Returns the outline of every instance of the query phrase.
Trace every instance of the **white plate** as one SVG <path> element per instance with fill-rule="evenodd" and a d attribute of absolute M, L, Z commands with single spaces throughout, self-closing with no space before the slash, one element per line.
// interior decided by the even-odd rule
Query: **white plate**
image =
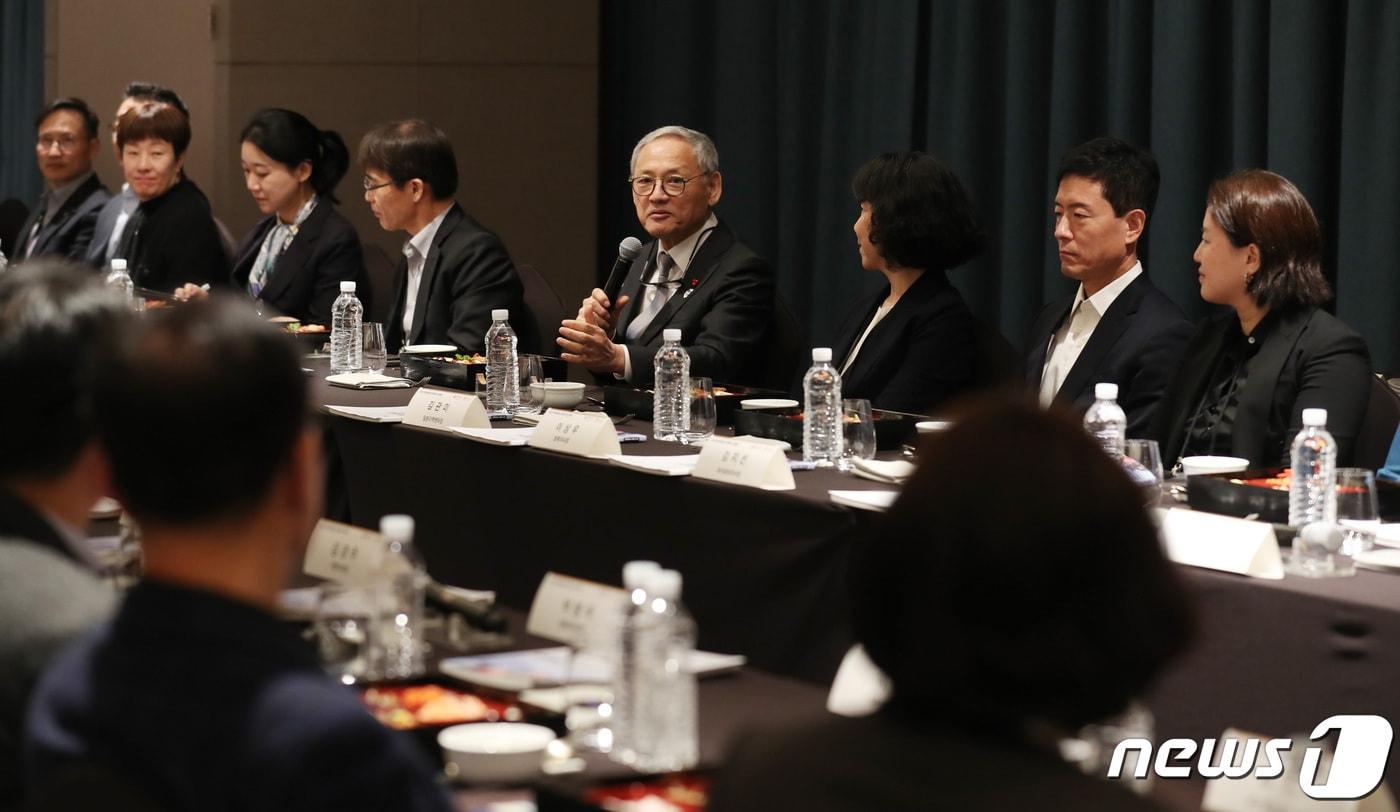
<path fill-rule="evenodd" d="M 944 431 L 951 427 L 952 421 L 930 420 L 928 421 L 920 421 L 915 424 L 915 428 L 919 434 L 929 434 Z"/>
<path fill-rule="evenodd" d="M 1383 546 L 1394 547 L 1400 547 L 1400 523 L 1384 523 L 1369 528 L 1374 534 L 1376 543 Z"/>
<path fill-rule="evenodd" d="M 745 410 L 753 410 L 795 408 L 799 406 L 798 401 L 790 399 L 774 398 L 754 398 L 740 401 L 740 407 Z"/>
<path fill-rule="evenodd" d="M 456 354 L 458 350 L 457 346 L 442 344 L 417 344 L 403 347 L 399 354 Z"/>
<path fill-rule="evenodd" d="M 109 497 L 101 497 L 93 505 L 90 509 L 90 518 L 95 519 L 106 519 L 118 517 L 122 513 L 122 508 L 119 502 Z"/>
<path fill-rule="evenodd" d="M 1357 564 L 1365 566 L 1369 568 L 1396 571 L 1400 571 L 1400 549 L 1383 548 L 1385 549 L 1375 549 L 1355 555 L 1354 559 Z"/>
<path fill-rule="evenodd" d="M 1234 457 L 1205 455 L 1203 456 L 1189 456 L 1181 459 L 1183 471 L 1186 476 L 1244 472 L 1249 465 L 1249 459 Z"/>

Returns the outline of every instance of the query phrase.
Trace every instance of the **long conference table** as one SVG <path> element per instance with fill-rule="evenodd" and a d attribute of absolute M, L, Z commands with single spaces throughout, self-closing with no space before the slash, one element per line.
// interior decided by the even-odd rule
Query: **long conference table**
<path fill-rule="evenodd" d="M 764 491 L 682 477 L 654 477 L 600 461 L 523 448 L 489 446 L 437 431 L 363 422 L 331 415 L 327 420 L 331 516 L 372 528 L 385 513 L 409 513 L 417 519 L 417 541 L 434 578 L 459 586 L 494 589 L 503 605 L 526 611 L 542 577 L 548 570 L 617 585 L 623 562 L 651 558 L 685 575 L 683 599 L 697 619 L 701 648 L 744 655 L 757 668 L 821 685 L 828 683 L 852 639 L 845 582 L 848 556 L 879 515 L 832 504 L 828 489 L 881 490 L 892 487 L 832 471 L 798 471 L 794 491 Z M 1348 579 L 1268 581 L 1184 566 L 1180 572 L 1194 595 L 1199 630 L 1195 644 L 1145 699 L 1155 715 L 1157 737 L 1217 738 L 1228 726 L 1272 736 L 1306 736 L 1323 718 L 1342 713 L 1379 714 L 1400 725 L 1400 576 L 1364 570 Z M 407 404 L 414 390 L 359 391 L 326 385 L 324 362 L 311 361 L 313 398 L 320 405 L 389 406 Z M 621 447 L 627 454 L 685 454 L 691 450 L 650 439 Z M 619 428 L 650 436 L 650 422 L 635 418 Z M 928 645 L 938 646 L 937 630 L 930 630 Z"/>

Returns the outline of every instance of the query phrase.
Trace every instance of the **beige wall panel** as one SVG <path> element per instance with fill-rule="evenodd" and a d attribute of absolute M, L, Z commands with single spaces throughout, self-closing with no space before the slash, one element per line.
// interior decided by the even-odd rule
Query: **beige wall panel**
<path fill-rule="evenodd" d="M 509 2 L 494 0 L 420 0 L 421 58 L 424 63 L 565 64 L 596 64 L 599 9 L 597 2 L 574 2 L 570 0 L 516 0 Z"/>
<path fill-rule="evenodd" d="M 596 178 L 597 123 L 596 70 L 593 66 L 425 66 L 422 70 L 424 90 L 423 114 L 445 128 L 457 149 L 461 182 L 460 200 L 479 220 L 500 234 L 517 262 L 534 264 L 567 303 L 582 298 L 595 278 Z"/>
<path fill-rule="evenodd" d="M 228 7 L 224 25 L 230 41 L 228 60 L 239 63 L 339 63 L 343 64 L 386 63 L 412 64 L 418 60 L 418 48 L 414 41 L 418 23 L 418 2 L 369 0 L 224 0 Z"/>
<path fill-rule="evenodd" d="M 342 211 L 356 227 L 362 239 L 396 253 L 402 245 L 403 235 L 385 235 L 371 215 L 359 189 L 360 175 L 352 160 L 360 138 L 373 126 L 384 121 L 416 115 L 417 67 L 353 66 L 315 66 L 227 65 L 229 92 L 226 98 L 229 117 L 227 159 L 224 164 L 231 204 L 223 216 L 237 236 L 246 232 L 261 216 L 244 189 L 238 158 L 237 135 L 256 111 L 265 107 L 283 107 L 301 112 L 320 128 L 339 131 L 351 152 L 352 166 L 337 191 Z"/>
<path fill-rule="evenodd" d="M 176 89 L 190 106 L 193 137 L 186 158 L 186 173 L 209 193 L 214 172 L 215 82 L 209 4 L 182 0 L 51 0 L 56 24 L 52 33 L 56 63 L 52 71 L 53 95 L 77 95 L 92 103 L 106 127 L 109 123 L 127 82 L 138 79 L 166 84 Z M 106 149 L 99 154 L 98 173 L 110 187 L 120 186 L 121 174 L 111 151 Z"/>

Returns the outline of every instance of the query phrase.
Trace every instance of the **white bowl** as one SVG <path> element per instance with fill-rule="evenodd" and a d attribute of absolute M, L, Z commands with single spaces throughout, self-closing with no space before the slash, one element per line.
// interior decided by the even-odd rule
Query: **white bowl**
<path fill-rule="evenodd" d="M 919 434 L 930 434 L 944 431 L 952 426 L 952 421 L 932 420 L 927 421 L 920 421 L 915 424 L 916 429 Z"/>
<path fill-rule="evenodd" d="M 1202 455 L 1204 456 L 1189 456 L 1181 459 L 1183 470 L 1185 476 L 1242 472 L 1249 467 L 1249 460 L 1244 458 L 1221 456 Z"/>
<path fill-rule="evenodd" d="M 538 725 L 506 722 L 464 724 L 448 727 L 438 734 L 438 742 L 446 757 L 448 774 L 457 779 L 472 783 L 518 783 L 527 781 L 540 774 L 542 761 L 546 748 L 556 737 L 554 730 Z"/>
<path fill-rule="evenodd" d="M 550 382 L 530 383 L 531 395 L 534 400 L 541 403 L 546 408 L 572 408 L 576 406 L 583 400 L 585 389 L 585 384 L 580 382 L 556 381 Z"/>
<path fill-rule="evenodd" d="M 796 408 L 799 406 L 798 401 L 792 399 L 776 398 L 751 398 L 740 401 L 740 407 L 744 410 L 762 410 Z"/>

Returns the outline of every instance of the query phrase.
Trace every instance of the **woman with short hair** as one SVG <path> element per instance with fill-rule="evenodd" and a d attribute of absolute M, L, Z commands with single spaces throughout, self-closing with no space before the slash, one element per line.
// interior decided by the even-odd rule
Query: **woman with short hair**
<path fill-rule="evenodd" d="M 224 284 L 228 278 L 229 260 L 204 193 L 181 171 L 192 133 L 186 116 L 173 106 L 162 102 L 143 102 L 129 109 L 118 121 L 116 137 L 125 179 L 140 202 L 112 256 L 125 258 L 132 280 L 138 287 L 168 292 L 181 282 Z"/>
<path fill-rule="evenodd" d="M 1253 466 L 1288 465 L 1292 440 L 1300 428 L 1303 408 L 1326 408 L 1329 430 L 1339 443 L 1339 463 L 1347 465 L 1364 415 L 1369 391 L 1370 362 L 1366 343 L 1359 334 L 1320 307 L 1332 294 L 1321 270 L 1322 238 L 1319 223 L 1303 194 L 1290 181 L 1273 172 L 1251 168 L 1216 181 L 1209 189 L 1200 242 L 1194 254 L 1202 298 L 1208 303 L 1228 306 L 1230 311 L 1204 321 L 1187 348 L 1180 367 L 1154 415 L 1153 434 L 1161 441 L 1163 461 L 1169 465 L 1184 456 L 1218 454 L 1247 458 Z"/>
<path fill-rule="evenodd" d="M 886 284 L 855 304 L 847 313 L 833 345 L 833 357 L 842 376 L 844 397 L 869 399 L 875 407 L 908 412 L 925 412 L 970 389 L 978 378 L 975 319 L 957 289 L 948 282 L 946 271 L 964 263 L 981 251 L 985 239 L 962 185 L 950 169 L 933 156 L 920 152 L 881 154 L 858 169 L 851 186 L 861 212 L 854 226 L 862 267 L 881 274 Z"/>
<path fill-rule="evenodd" d="M 342 281 L 357 282 L 356 295 L 368 311 L 371 294 L 357 231 L 335 206 L 334 190 L 349 167 L 349 151 L 338 132 L 319 130 L 303 115 L 286 109 L 266 109 L 256 113 L 240 134 L 240 157 L 246 188 L 264 217 L 252 228 L 235 253 L 232 284 L 269 309 L 309 324 L 330 325 L 332 307 Z M 183 297 L 199 296 L 203 291 L 195 285 L 187 285 L 178 293 Z"/>

